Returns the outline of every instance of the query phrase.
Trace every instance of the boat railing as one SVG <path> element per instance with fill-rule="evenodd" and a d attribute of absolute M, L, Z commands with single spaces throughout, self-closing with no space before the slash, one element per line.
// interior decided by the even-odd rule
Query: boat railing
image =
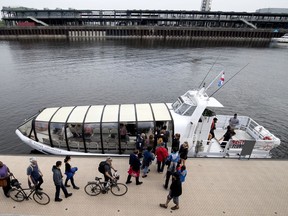
<path fill-rule="evenodd" d="M 267 139 L 268 137 L 272 140 L 279 139 L 276 137 L 266 129 L 251 118 L 246 116 L 238 116 L 239 122 L 239 126 L 236 128 L 248 133 L 248 134 L 256 140 L 265 140 L 265 136 Z M 229 119 L 233 116 L 217 115 L 218 120 L 217 123 L 217 128 L 219 128 L 226 129 L 229 124 Z"/>
<path fill-rule="evenodd" d="M 201 144 L 204 143 L 209 140 L 203 140 L 203 141 L 196 144 L 193 156 L 196 157 L 231 157 L 235 158 L 240 156 L 242 151 L 242 149 L 245 144 L 245 140 L 235 140 L 231 139 L 228 141 L 221 141 L 221 143 L 226 143 L 226 145 L 222 148 L 217 140 L 212 141 L 212 142 L 216 142 L 205 146 Z M 250 156 L 253 155 L 252 157 L 257 158 L 269 158 L 270 156 L 270 151 L 274 146 L 273 142 L 269 141 L 256 141 L 256 142 Z M 215 145 L 217 146 L 215 149 Z"/>
<path fill-rule="evenodd" d="M 222 115 L 218 115 L 216 116 L 218 120 L 217 123 L 217 128 L 219 128 L 226 129 L 229 124 L 229 121 L 231 117 L 233 117 L 234 116 Z M 236 127 L 242 130 L 244 130 L 248 127 L 249 123 L 249 122 L 251 118 L 250 118 L 246 116 L 239 116 L 237 117 L 239 120 L 239 125 L 240 126 Z"/>

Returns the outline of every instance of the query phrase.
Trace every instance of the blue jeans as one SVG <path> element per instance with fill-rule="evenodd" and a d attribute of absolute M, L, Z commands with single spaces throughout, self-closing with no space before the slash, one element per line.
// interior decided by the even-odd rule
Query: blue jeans
<path fill-rule="evenodd" d="M 148 172 L 149 166 L 144 166 L 143 171 L 143 175 L 146 175 Z"/>

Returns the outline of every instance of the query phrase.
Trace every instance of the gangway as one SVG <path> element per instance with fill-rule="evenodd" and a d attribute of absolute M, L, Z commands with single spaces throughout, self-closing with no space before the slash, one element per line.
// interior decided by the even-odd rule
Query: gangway
<path fill-rule="evenodd" d="M 39 20 L 34 17 L 30 16 L 29 16 L 26 18 L 33 20 L 33 21 L 43 25 L 44 26 L 50 26 L 44 22 Z"/>
<path fill-rule="evenodd" d="M 257 29 L 257 27 L 251 23 L 246 20 L 242 18 L 240 18 L 240 21 L 244 22 L 246 24 L 251 27 L 255 29 Z"/>

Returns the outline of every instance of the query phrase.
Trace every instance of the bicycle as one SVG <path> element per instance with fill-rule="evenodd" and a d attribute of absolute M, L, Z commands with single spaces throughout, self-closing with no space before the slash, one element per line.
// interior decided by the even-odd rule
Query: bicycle
<path fill-rule="evenodd" d="M 33 197 L 34 201 L 41 205 L 45 205 L 49 203 L 50 201 L 50 197 L 45 193 L 36 189 L 35 187 L 31 188 L 22 188 L 21 185 L 17 179 L 13 176 L 14 177 L 10 182 L 12 189 L 9 190 L 9 194 L 12 200 L 19 202 L 23 201 L 24 199 L 27 200 L 31 199 L 30 195 L 31 196 L 33 193 Z M 27 193 L 24 191 L 27 191 L 30 190 L 30 192 L 27 196 Z"/>
<path fill-rule="evenodd" d="M 128 189 L 128 188 L 125 184 L 116 182 L 119 180 L 119 176 L 115 176 L 115 174 L 114 173 L 115 180 L 111 180 L 107 182 L 103 181 L 101 181 L 102 178 L 95 177 L 95 180 L 97 181 L 92 181 L 88 182 L 84 189 L 87 194 L 91 196 L 95 196 L 101 193 L 102 192 L 103 194 L 108 193 L 109 189 L 113 195 L 118 196 L 122 196 L 127 193 Z M 105 185 L 106 183 L 106 187 Z"/>

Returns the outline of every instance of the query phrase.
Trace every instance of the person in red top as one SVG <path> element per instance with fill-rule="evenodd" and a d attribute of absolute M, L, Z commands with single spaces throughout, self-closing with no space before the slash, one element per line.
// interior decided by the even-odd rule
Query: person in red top
<path fill-rule="evenodd" d="M 158 143 L 158 147 L 157 147 L 155 152 L 157 159 L 157 172 L 159 173 L 163 173 L 164 168 L 165 164 L 165 161 L 169 154 L 167 149 L 163 146 L 163 142 L 162 138 L 159 138 L 157 142 Z"/>
<path fill-rule="evenodd" d="M 216 124 L 218 119 L 216 117 L 214 118 L 213 119 L 211 126 L 209 135 L 207 145 L 209 145 L 210 141 L 214 138 L 215 138 L 214 130 L 216 129 Z"/>

